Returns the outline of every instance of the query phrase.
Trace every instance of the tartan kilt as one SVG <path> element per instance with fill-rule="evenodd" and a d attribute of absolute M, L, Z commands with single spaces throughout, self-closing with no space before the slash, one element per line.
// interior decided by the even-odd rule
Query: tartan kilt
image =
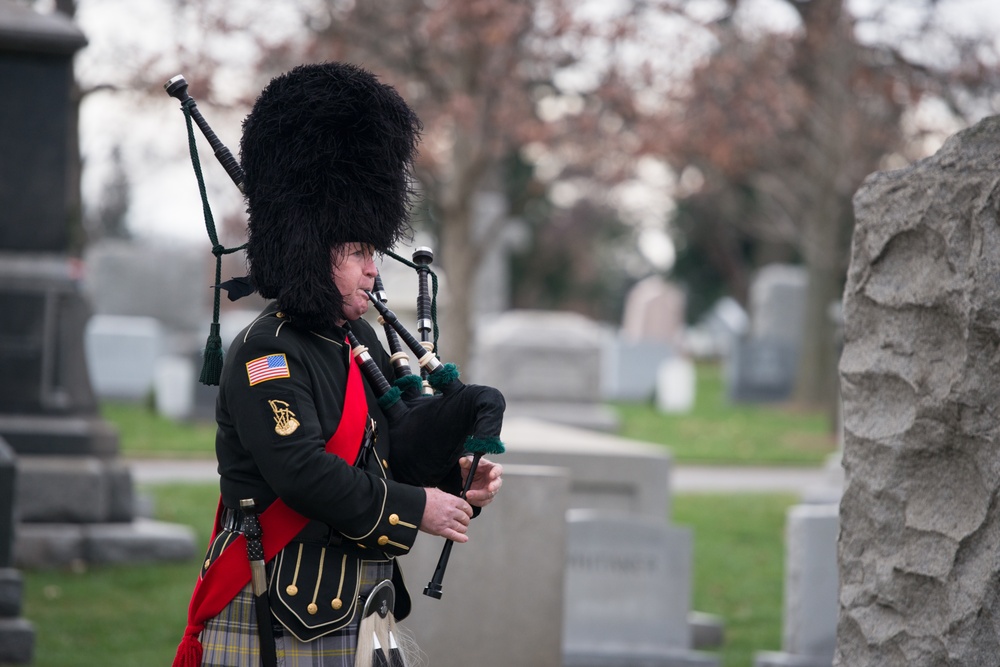
<path fill-rule="evenodd" d="M 226 607 L 220 614 L 206 623 L 201 635 L 203 650 L 202 667 L 260 667 L 258 627 L 253 596 L 249 583 Z M 341 629 L 308 642 L 301 642 L 274 621 L 277 667 L 350 667 L 354 665 L 361 605 L 356 617 L 351 623 Z M 375 585 L 386 579 L 391 579 L 393 565 L 392 561 L 365 561 L 361 573 L 361 595 L 365 598 Z"/>

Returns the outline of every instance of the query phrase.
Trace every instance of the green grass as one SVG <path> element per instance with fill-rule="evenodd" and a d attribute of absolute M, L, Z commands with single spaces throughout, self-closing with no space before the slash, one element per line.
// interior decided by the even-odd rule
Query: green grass
<path fill-rule="evenodd" d="M 756 651 L 781 650 L 784 567 L 784 527 L 787 508 L 799 501 L 794 495 L 774 494 L 680 494 L 673 497 L 673 523 L 692 527 L 694 538 L 693 610 L 719 615 L 724 621 L 724 646 L 718 651 L 724 667 L 750 667 Z"/>
<path fill-rule="evenodd" d="M 187 562 L 117 566 L 96 566 L 66 570 L 22 570 L 25 586 L 23 616 L 36 627 L 34 667 L 144 667 L 170 664 L 185 626 L 186 611 L 202 556 L 198 555 Z M 199 551 L 207 544 L 218 493 L 216 484 L 150 486 L 156 500 L 157 518 L 193 526 L 198 534 L 196 544 Z"/>
<path fill-rule="evenodd" d="M 688 414 L 662 414 L 650 403 L 617 403 L 613 406 L 621 418 L 623 436 L 667 446 L 678 463 L 695 463 L 750 465 L 821 465 L 836 448 L 836 440 L 830 429 L 828 416 L 820 412 L 796 410 L 788 406 L 734 405 L 727 401 L 721 367 L 717 364 L 698 364 L 695 405 Z M 177 422 L 158 415 L 148 405 L 110 401 L 102 406 L 102 415 L 118 427 L 123 455 L 137 457 L 214 457 L 215 424 L 204 422 Z"/>
<path fill-rule="evenodd" d="M 149 405 L 123 402 L 107 402 L 101 405 L 101 415 L 119 430 L 121 451 L 124 455 L 134 457 L 159 457 L 214 458 L 215 423 L 209 422 L 188 422 L 176 421 L 159 415 Z"/>
<path fill-rule="evenodd" d="M 796 410 L 787 405 L 740 405 L 730 403 L 726 397 L 721 368 L 716 364 L 698 364 L 697 371 L 695 402 L 692 411 L 686 414 L 661 414 L 652 403 L 618 403 L 614 405 L 622 424 L 621 436 L 668 446 L 676 462 L 689 463 L 752 465 L 820 465 L 836 450 L 836 439 L 830 428 L 829 417 L 821 412 Z"/>

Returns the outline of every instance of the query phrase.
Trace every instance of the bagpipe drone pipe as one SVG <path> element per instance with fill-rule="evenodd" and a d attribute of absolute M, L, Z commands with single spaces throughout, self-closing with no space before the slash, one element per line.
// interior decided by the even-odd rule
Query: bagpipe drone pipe
<path fill-rule="evenodd" d="M 419 277 L 417 308 L 418 328 L 422 340 L 418 341 L 386 305 L 385 292 L 379 277 L 368 297 L 378 312 L 385 334 L 395 377 L 391 384 L 365 347 L 359 344 L 348 326 L 347 331 L 353 357 L 373 390 L 389 423 L 389 438 L 407 445 L 393 448 L 393 468 L 397 479 L 412 485 L 453 489 L 462 486 L 458 462 L 461 457 L 471 454 L 473 459 L 460 495 L 464 497 L 472 482 L 480 459 L 484 454 L 501 454 L 505 448 L 500 438 L 505 402 L 501 393 L 493 387 L 462 383 L 455 365 L 442 363 L 435 354 L 430 332 L 437 329 L 427 279 L 434 275 L 429 267 L 434 255 L 428 248 L 418 248 L 414 253 L 414 265 Z M 208 140 L 221 164 L 237 186 L 243 191 L 243 172 L 240 165 L 203 118 L 187 91 L 188 85 L 183 76 L 177 75 L 163 85 L 167 93 L 180 101 L 187 123 L 192 161 L 199 183 L 209 235 L 218 261 L 224 253 L 240 250 L 222 248 L 216 238 L 199 163 L 191 120 L 196 124 Z M 433 578 L 423 593 L 436 598 L 441 598 L 441 583 L 453 541 L 447 540 Z M 230 300 L 253 290 L 244 279 L 236 279 L 229 284 Z M 215 320 L 212 333 L 217 337 L 221 270 L 217 261 Z M 406 348 L 416 356 L 421 370 L 420 376 L 412 373 Z M 213 342 L 211 335 L 206 352 L 206 364 Z M 394 259 L 408 263 L 389 252 Z"/>
<path fill-rule="evenodd" d="M 348 336 L 355 357 L 378 398 L 379 404 L 390 423 L 390 437 L 407 443 L 406 447 L 394 450 L 394 470 L 404 471 L 405 477 L 399 477 L 402 481 L 421 486 L 440 486 L 456 469 L 456 462 L 462 455 L 473 454 L 473 459 L 460 495 L 464 497 L 472 482 L 480 459 L 485 454 L 499 454 L 505 451 L 500 437 L 505 401 L 499 390 L 488 386 L 462 383 L 455 365 L 442 363 L 401 324 L 396 316 L 379 298 L 369 292 L 368 296 L 379 312 L 381 319 L 416 356 L 434 394 L 423 393 L 407 400 L 399 386 L 391 386 L 364 346 L 360 345 L 349 329 Z M 422 592 L 430 597 L 441 598 L 443 578 L 454 542 L 447 540 L 431 580 Z"/>

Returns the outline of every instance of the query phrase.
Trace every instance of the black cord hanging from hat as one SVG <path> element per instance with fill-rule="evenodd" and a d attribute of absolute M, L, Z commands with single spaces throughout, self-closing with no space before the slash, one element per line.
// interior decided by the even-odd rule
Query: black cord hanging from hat
<path fill-rule="evenodd" d="M 219 242 L 200 165 L 192 119 L 197 123 L 209 141 L 223 166 L 237 185 L 242 191 L 242 170 L 232 155 L 216 136 L 197 109 L 195 101 L 187 93 L 187 84 L 182 76 L 177 76 L 168 81 L 164 86 L 168 94 L 180 100 L 187 127 L 189 143 L 189 150 L 202 201 L 204 218 L 207 232 L 213 245 L 212 252 L 216 259 L 215 281 L 213 287 L 213 318 L 203 355 L 203 365 L 200 376 L 200 383 L 207 385 L 219 385 L 223 362 L 223 355 L 219 321 L 220 313 L 220 291 L 222 260 L 223 255 L 234 253 L 244 249 L 246 244 L 232 248 L 226 248 Z"/>

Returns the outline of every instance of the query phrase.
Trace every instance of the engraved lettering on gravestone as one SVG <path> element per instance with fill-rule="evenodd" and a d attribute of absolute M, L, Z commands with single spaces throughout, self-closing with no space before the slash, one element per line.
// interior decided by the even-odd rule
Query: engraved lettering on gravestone
<path fill-rule="evenodd" d="M 658 563 L 655 559 L 638 555 L 603 553 L 576 553 L 569 556 L 567 565 L 571 568 L 596 572 L 614 572 L 632 574 L 648 574 L 656 571 Z"/>

